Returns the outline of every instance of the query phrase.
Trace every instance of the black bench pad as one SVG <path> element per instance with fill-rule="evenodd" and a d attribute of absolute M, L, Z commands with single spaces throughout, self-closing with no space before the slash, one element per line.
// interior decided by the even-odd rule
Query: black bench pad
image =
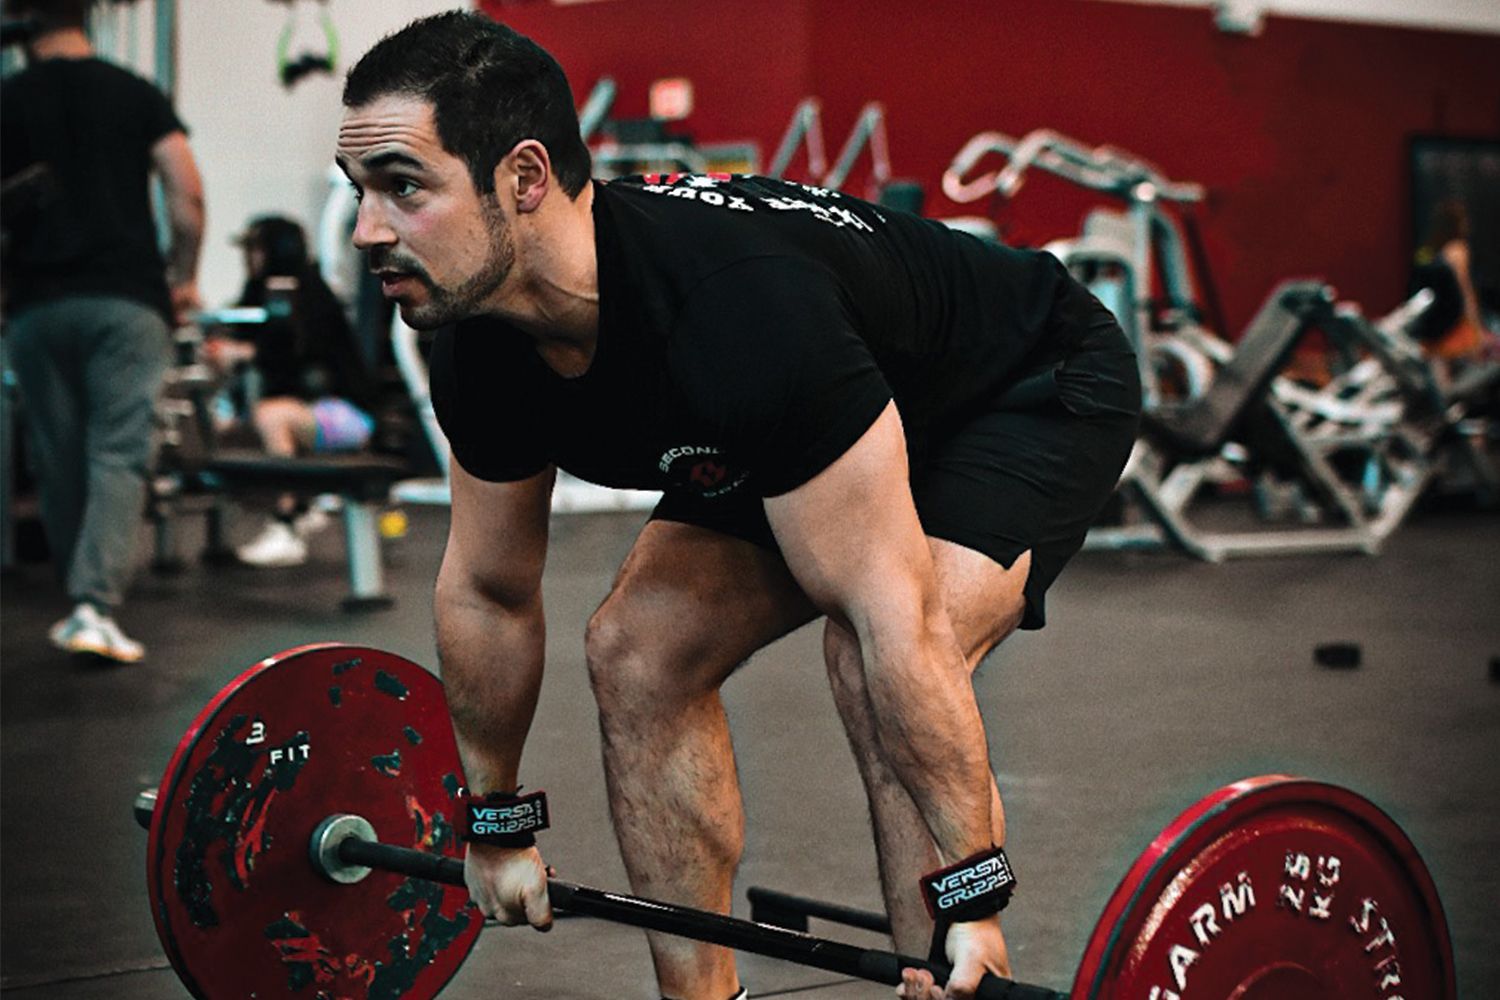
<path fill-rule="evenodd" d="M 1271 293 L 1237 345 L 1231 359 L 1216 374 L 1205 395 L 1180 406 L 1168 406 L 1143 414 L 1143 428 L 1184 457 L 1200 457 L 1215 454 L 1252 407 L 1265 396 L 1269 383 L 1285 365 L 1300 338 L 1317 319 L 1332 308 L 1332 290 L 1316 281 L 1292 281 L 1281 284 Z"/>
<path fill-rule="evenodd" d="M 300 493 L 333 493 L 360 501 L 384 500 L 394 483 L 411 476 L 411 469 L 406 463 L 389 457 L 363 454 L 313 456 L 289 458 L 279 457 L 252 450 L 218 452 L 204 465 L 204 471 L 219 479 L 229 488 L 278 488 Z"/>

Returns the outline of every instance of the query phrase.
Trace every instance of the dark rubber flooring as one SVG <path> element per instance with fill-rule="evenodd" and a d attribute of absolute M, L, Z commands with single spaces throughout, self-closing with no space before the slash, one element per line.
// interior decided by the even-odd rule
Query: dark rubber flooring
<path fill-rule="evenodd" d="M 1209 566 L 1172 553 L 1083 553 L 1053 591 L 1048 630 L 1011 639 L 982 669 L 977 685 L 1010 818 L 1009 849 L 1023 884 L 1006 921 L 1017 976 L 1066 989 L 1104 902 L 1134 858 L 1179 811 L 1229 780 L 1266 772 L 1296 773 L 1350 786 L 1383 807 L 1414 841 L 1435 878 L 1451 925 L 1462 998 L 1500 997 L 1500 689 L 1490 661 L 1500 655 L 1500 515 L 1462 513 L 1414 517 L 1378 556 L 1292 557 Z M 352 618 L 337 610 L 344 584 L 338 531 L 319 536 L 311 566 L 274 572 L 192 566 L 178 577 L 141 576 L 121 619 L 151 650 L 146 665 L 85 670 L 49 649 L 44 630 L 64 609 L 46 566 L 25 566 L 3 582 L 0 648 L 0 992 L 18 999 L 182 997 L 155 937 L 144 884 L 144 835 L 130 815 L 134 791 L 155 781 L 190 719 L 228 679 L 269 652 L 328 638 L 380 646 L 432 666 L 430 591 L 445 531 L 446 511 L 414 509 L 410 534 L 387 547 L 395 610 Z M 817 630 L 805 629 L 762 653 L 726 687 L 748 807 L 748 839 L 736 912 L 748 916 L 742 888 L 757 884 L 872 908 L 878 900 L 861 793 L 824 681 Z M 550 667 L 525 765 L 527 784 L 548 788 L 559 823 L 543 843 L 563 879 L 608 888 L 627 887 L 607 821 L 596 729 L 582 659 L 581 622 L 601 598 L 642 517 L 614 513 L 559 519 L 546 579 Z M 444 997 L 601 998 L 654 996 L 641 933 L 591 920 L 565 920 L 550 935 L 490 928 Z M 753 995 L 888 996 L 887 988 L 750 956 L 740 966 Z M 1333 640 L 1362 644 L 1362 668 L 1334 672 L 1313 664 L 1313 646 Z M 814 923 L 814 932 L 869 944 L 873 936 Z"/>

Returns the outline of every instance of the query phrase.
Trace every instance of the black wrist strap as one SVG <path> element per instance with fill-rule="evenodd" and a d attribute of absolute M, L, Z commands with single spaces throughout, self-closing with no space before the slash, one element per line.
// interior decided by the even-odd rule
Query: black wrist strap
<path fill-rule="evenodd" d="M 463 839 L 468 842 L 511 848 L 523 848 L 535 845 L 535 833 L 551 826 L 545 792 L 541 790 L 522 795 L 517 792 L 496 792 L 481 796 L 464 793 L 460 795 L 465 817 Z"/>
<path fill-rule="evenodd" d="M 1000 912 L 1007 906 L 1017 883 L 1004 850 L 998 847 L 977 853 L 955 864 L 924 875 L 920 880 L 924 902 L 935 923 L 929 960 L 946 963 L 945 943 L 948 930 L 955 923 L 984 919 Z"/>

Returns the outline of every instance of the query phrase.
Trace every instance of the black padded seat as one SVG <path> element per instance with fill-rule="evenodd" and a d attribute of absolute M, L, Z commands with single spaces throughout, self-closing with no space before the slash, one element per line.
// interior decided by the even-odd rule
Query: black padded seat
<path fill-rule="evenodd" d="M 260 486 L 300 493 L 332 493 L 360 502 L 379 502 L 385 500 L 393 483 L 411 477 L 411 468 L 405 463 L 393 458 L 366 454 L 326 455 L 288 458 L 273 456 L 255 450 L 219 450 L 204 464 L 204 471 L 220 479 L 228 486 Z"/>
<path fill-rule="evenodd" d="M 1201 458 L 1217 453 L 1254 405 L 1263 399 L 1271 382 L 1287 364 L 1294 349 L 1306 330 L 1333 307 L 1333 292 L 1328 286 L 1316 281 L 1293 281 L 1282 283 L 1272 292 L 1238 343 L 1229 362 L 1217 371 L 1206 393 L 1184 405 L 1159 407 L 1143 414 L 1143 429 L 1182 458 Z"/>

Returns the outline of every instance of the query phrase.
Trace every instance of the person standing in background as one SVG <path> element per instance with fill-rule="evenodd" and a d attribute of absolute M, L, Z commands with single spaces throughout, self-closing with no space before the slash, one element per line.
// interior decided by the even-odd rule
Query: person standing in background
<path fill-rule="evenodd" d="M 84 28 L 91 0 L 6 0 L 6 15 L 32 20 L 36 31 L 27 43 L 27 66 L 0 85 L 0 178 L 41 170 L 48 176 L 47 193 L 9 237 L 4 301 L 7 348 L 23 401 L 47 539 L 74 610 L 50 629 L 49 638 L 60 649 L 125 663 L 141 660 L 145 649 L 125 635 L 114 619 L 131 573 L 152 455 L 154 406 L 170 357 L 170 329 L 200 308 L 196 277 L 204 218 L 203 187 L 186 133 L 169 100 L 152 83 L 96 58 Z M 159 176 L 171 231 L 165 259 L 159 248 L 148 180 Z"/>

